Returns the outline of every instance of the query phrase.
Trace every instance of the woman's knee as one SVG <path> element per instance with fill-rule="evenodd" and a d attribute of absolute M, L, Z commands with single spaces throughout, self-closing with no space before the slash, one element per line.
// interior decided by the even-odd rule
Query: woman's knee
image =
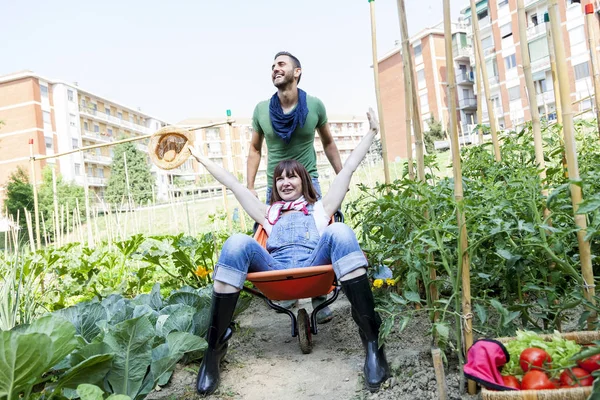
<path fill-rule="evenodd" d="M 236 233 L 228 238 L 224 244 L 222 248 L 221 254 L 225 253 L 230 254 L 238 254 L 245 251 L 252 243 L 254 239 L 247 235 L 239 233 Z"/>
<path fill-rule="evenodd" d="M 324 230 L 324 235 L 330 235 L 332 238 L 342 240 L 356 240 L 356 235 L 350 227 L 344 223 L 339 222 L 335 222 L 327 227 L 325 231 Z"/>

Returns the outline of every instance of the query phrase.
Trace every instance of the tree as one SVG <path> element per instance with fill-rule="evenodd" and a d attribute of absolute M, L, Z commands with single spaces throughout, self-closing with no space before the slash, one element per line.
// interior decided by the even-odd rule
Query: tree
<path fill-rule="evenodd" d="M 442 125 L 440 121 L 436 121 L 434 117 L 431 115 L 427 122 L 429 129 L 424 132 L 424 142 L 425 148 L 428 154 L 432 154 L 435 150 L 434 141 L 439 140 L 443 140 L 446 135 L 442 128 Z"/>
<path fill-rule="evenodd" d="M 138 150 L 132 142 L 126 142 L 115 146 L 113 162 L 111 168 L 111 173 L 105 194 L 105 199 L 110 203 L 121 203 L 123 198 L 127 200 L 129 195 L 125 170 L 124 154 L 126 154 L 129 186 L 130 192 L 134 202 L 139 203 L 145 202 L 152 198 L 152 188 L 154 184 L 154 180 L 150 172 L 150 168 L 146 154 Z"/>
<path fill-rule="evenodd" d="M 16 220 L 17 218 L 17 214 L 19 214 L 19 218 L 18 223 L 21 228 L 26 228 L 26 219 L 24 209 L 26 209 L 31 212 L 34 211 L 33 188 L 29 181 L 29 177 L 24 168 L 19 165 L 16 170 L 9 177 L 6 187 L 6 197 L 5 206 L 9 214 Z"/>
<path fill-rule="evenodd" d="M 79 216 L 82 222 L 85 222 L 85 192 L 83 187 L 74 183 L 64 182 L 61 175 L 57 174 L 56 178 L 57 194 L 59 205 L 65 207 L 65 211 L 69 210 L 70 220 L 76 215 L 77 205 L 79 206 Z M 52 176 L 52 166 L 47 166 L 42 173 L 43 181 L 39 188 L 38 192 L 39 210 L 45 224 L 47 233 L 52 240 L 54 232 L 54 200 Z M 66 231 L 71 230 L 72 226 L 66 226 Z"/>

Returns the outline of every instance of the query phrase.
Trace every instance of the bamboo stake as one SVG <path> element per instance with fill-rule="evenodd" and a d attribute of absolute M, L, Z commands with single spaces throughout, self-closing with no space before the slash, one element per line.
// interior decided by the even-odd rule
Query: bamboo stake
<path fill-rule="evenodd" d="M 54 238 L 55 244 L 59 239 L 58 229 L 59 223 L 58 200 L 57 188 L 56 169 L 55 165 L 52 169 L 52 182 L 53 196 L 54 218 Z"/>
<path fill-rule="evenodd" d="M 48 235 L 45 222 L 45 219 L 42 213 L 41 217 L 42 221 L 43 235 L 44 239 L 45 247 L 48 247 Z"/>
<path fill-rule="evenodd" d="M 408 37 L 406 40 L 402 40 L 402 60 L 403 64 L 404 86 L 405 116 L 406 142 L 407 158 L 409 177 L 411 180 L 415 180 L 415 175 L 413 163 L 412 134 L 412 122 L 413 108 L 411 91 L 412 79 L 409 67 L 411 58 Z M 398 9 L 400 14 L 401 6 L 403 10 L 404 8 L 403 0 L 398 0 Z M 401 22 L 404 18 L 399 18 Z M 402 28 L 400 29 L 404 32 Z"/>
<path fill-rule="evenodd" d="M 370 8 L 371 31 L 373 67 L 375 89 L 379 120 L 380 124 L 380 133 L 382 148 L 384 174 L 385 184 L 390 184 L 389 168 L 388 161 L 388 156 L 385 131 L 384 116 L 380 92 L 377 50 L 376 28 L 375 11 L 375 5 L 374 0 L 368 0 Z"/>
<path fill-rule="evenodd" d="M 63 245 L 65 244 L 64 227 L 64 204 L 61 205 L 60 218 L 60 229 L 61 245 Z"/>
<path fill-rule="evenodd" d="M 481 80 L 482 82 L 481 67 L 479 63 L 476 59 L 475 62 L 476 87 L 476 94 L 477 108 L 476 113 L 477 119 L 477 123 L 479 126 L 478 132 L 479 144 L 483 144 L 484 139 L 483 136 L 483 129 L 481 128 L 482 120 L 482 96 L 483 98 L 481 90 L 482 88 Z M 476 41 L 473 41 L 473 47 L 475 56 L 477 53 L 476 47 L 477 45 Z"/>
<path fill-rule="evenodd" d="M 83 244 L 82 224 L 81 222 L 80 213 L 80 209 L 79 205 L 78 198 L 75 198 L 76 202 L 76 213 L 77 229 L 78 233 L 77 238 L 78 236 L 78 241 Z M 89 221 L 86 221 L 87 224 L 91 224 L 91 220 L 87 220 Z M 75 216 L 74 214 L 74 218 L 75 220 Z"/>
<path fill-rule="evenodd" d="M 550 28 L 550 21 L 549 14 L 546 12 L 544 15 L 544 21 L 546 25 L 547 38 L 548 42 L 549 55 L 551 74 L 552 78 L 554 95 L 555 99 L 555 109 L 557 116 L 557 123 L 562 125 L 562 109 L 561 98 L 559 89 L 558 76 L 556 65 L 556 59 L 553 41 L 553 37 L 552 31 Z"/>
<path fill-rule="evenodd" d="M 530 111 L 532 120 L 532 126 L 534 139 L 535 155 L 539 170 L 539 175 L 543 186 L 542 193 L 547 199 L 548 191 L 545 187 L 546 175 L 546 170 L 543 149 L 543 145 L 539 113 L 535 88 L 532 75 L 529 51 L 527 43 L 526 22 L 526 15 L 524 5 L 524 0 L 517 0 L 519 34 L 521 42 L 521 54 L 524 74 L 529 102 Z M 545 207 L 544 215 L 549 216 L 549 212 Z"/>
<path fill-rule="evenodd" d="M 456 80 L 453 63 L 450 0 L 444 0 L 444 18 L 445 38 L 446 66 L 448 89 L 449 121 L 453 167 L 454 183 L 454 194 L 457 205 L 457 220 L 460 233 L 459 236 L 459 260 L 461 272 L 462 286 L 462 314 L 461 318 L 464 341 L 464 349 L 465 353 L 473 345 L 470 276 L 470 260 L 468 250 L 468 244 L 466 224 L 466 220 L 463 210 L 463 198 L 462 175 L 458 140 L 456 106 Z M 476 383 L 473 381 L 468 381 L 468 390 L 469 394 L 475 394 L 476 390 Z M 472 7 L 473 19 L 476 20 L 477 16 Z"/>
<path fill-rule="evenodd" d="M 419 99 L 416 87 L 417 83 L 412 55 L 410 50 L 410 46 L 406 13 L 404 0 L 397 0 L 397 4 L 402 41 L 403 51 L 403 62 L 405 70 L 405 85 L 410 91 L 410 95 L 411 103 L 412 113 L 411 115 L 413 124 L 412 125 L 415 137 L 415 147 L 417 167 L 417 178 L 421 181 L 425 181 L 424 158 L 424 146 L 419 105 Z M 404 60 L 404 54 L 408 57 Z"/>
<path fill-rule="evenodd" d="M 560 93 L 563 109 L 563 127 L 565 147 L 569 176 L 572 182 L 579 182 L 580 178 L 575 140 L 574 136 L 573 113 L 569 99 L 570 93 L 566 59 L 558 10 L 557 0 L 549 0 L 548 8 L 555 51 Z M 584 295 L 590 303 L 595 304 L 594 296 L 595 292 L 594 278 L 591 259 L 590 244 L 585 238 L 587 231 L 587 222 L 585 214 L 576 214 L 579 206 L 583 199 L 581 186 L 576 183 L 571 183 L 570 187 L 575 223 L 579 229 L 577 235 L 584 287 Z M 588 329 L 595 329 L 597 317 L 596 312 L 589 307 Z"/>
<path fill-rule="evenodd" d="M 83 175 L 83 181 L 85 201 L 85 209 L 86 221 L 89 221 L 90 217 L 89 187 L 87 180 L 87 172 L 84 155 L 82 148 L 80 153 L 82 163 Z M 94 241 L 91 226 L 87 224 L 88 247 L 93 249 L 94 245 Z"/>
<path fill-rule="evenodd" d="M 68 241 L 69 243 L 73 241 L 72 238 L 72 234 L 69 232 L 70 228 L 70 213 L 69 204 L 67 201 L 66 206 L 66 232 L 68 239 Z"/>
<path fill-rule="evenodd" d="M 596 44 L 595 26 L 597 23 L 594 13 L 594 5 L 591 3 L 585 5 L 586 22 L 588 33 L 589 50 L 592 68 L 596 115 L 598 129 L 598 133 L 600 136 L 600 68 L 598 64 Z"/>
<path fill-rule="evenodd" d="M 431 351 L 436 379 L 438 392 L 438 396 L 439 400 L 447 400 L 448 396 L 447 391 L 448 393 L 447 385 L 444 368 L 444 364 L 441 350 L 438 348 L 433 348 Z"/>
<path fill-rule="evenodd" d="M 28 231 L 30 245 L 32 253 L 35 253 L 36 249 L 35 243 L 34 240 L 33 226 L 31 218 L 31 213 L 26 209 L 24 209 L 26 220 Z"/>
<path fill-rule="evenodd" d="M 35 220 L 35 235 L 37 242 L 37 248 L 41 248 L 41 243 L 39 221 L 39 205 L 37 191 L 37 184 L 35 174 L 35 162 L 33 145 L 34 141 L 33 139 L 29 139 L 30 157 L 31 181 L 33 191 Z"/>
<path fill-rule="evenodd" d="M 102 240 L 102 238 L 100 238 L 98 226 L 98 208 L 96 205 L 93 210 L 93 214 L 92 215 L 95 232 L 96 241 L 97 240 Z M 106 218 L 104 218 L 105 222 L 105 227 L 107 223 L 106 221 Z M 104 230 L 108 231 L 107 229 Z"/>
<path fill-rule="evenodd" d="M 481 66 L 481 71 L 488 113 L 491 134 L 492 138 L 495 160 L 497 161 L 501 161 L 501 156 L 497 133 L 497 122 L 494 107 L 492 103 L 487 70 L 479 33 L 479 24 L 476 9 L 475 0 L 470 0 L 471 16 L 473 36 L 475 40 L 475 47 L 477 59 Z"/>

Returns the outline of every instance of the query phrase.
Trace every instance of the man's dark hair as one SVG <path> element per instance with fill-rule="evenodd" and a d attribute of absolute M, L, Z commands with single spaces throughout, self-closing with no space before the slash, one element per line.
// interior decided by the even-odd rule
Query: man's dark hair
<path fill-rule="evenodd" d="M 274 60 L 278 57 L 281 56 L 288 56 L 292 61 L 294 65 L 294 68 L 302 68 L 299 59 L 290 53 L 286 51 L 280 51 L 275 55 Z M 298 82 L 299 84 L 302 73 L 301 73 L 298 78 L 297 84 Z"/>

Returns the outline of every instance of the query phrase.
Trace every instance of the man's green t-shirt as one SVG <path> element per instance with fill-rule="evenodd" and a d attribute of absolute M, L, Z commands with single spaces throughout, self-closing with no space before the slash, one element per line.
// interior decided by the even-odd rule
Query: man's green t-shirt
<path fill-rule="evenodd" d="M 268 152 L 267 177 L 268 186 L 272 186 L 273 173 L 275 166 L 281 161 L 287 159 L 293 159 L 304 165 L 311 177 L 318 178 L 316 153 L 314 147 L 315 130 L 327 123 L 327 118 L 324 104 L 317 98 L 307 94 L 307 100 L 308 114 L 303 127 L 297 126 L 296 130 L 292 134 L 290 143 L 286 144 L 274 131 L 270 120 L 269 107 L 270 100 L 260 102 L 255 108 L 252 121 L 253 129 L 265 138 Z"/>

